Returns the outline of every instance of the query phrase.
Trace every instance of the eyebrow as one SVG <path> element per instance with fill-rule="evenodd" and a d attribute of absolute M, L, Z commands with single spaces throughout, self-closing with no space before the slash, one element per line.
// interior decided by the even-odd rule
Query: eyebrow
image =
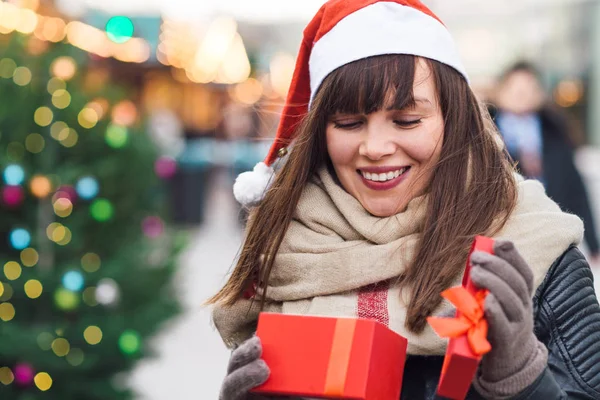
<path fill-rule="evenodd" d="M 410 102 L 403 107 L 403 109 L 415 107 L 417 103 L 421 103 L 422 105 L 434 107 L 432 103 L 429 99 L 425 98 L 420 98 L 418 97 L 413 99 L 415 101 Z M 387 108 L 387 111 L 391 111 L 396 109 L 396 108 L 392 106 Z"/>

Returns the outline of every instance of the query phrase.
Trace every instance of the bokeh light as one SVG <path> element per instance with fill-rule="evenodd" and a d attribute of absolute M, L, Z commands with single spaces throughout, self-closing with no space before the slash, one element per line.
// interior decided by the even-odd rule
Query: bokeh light
<path fill-rule="evenodd" d="M 107 99 L 99 97 L 95 98 L 92 102 L 88 103 L 86 107 L 87 107 L 91 108 L 95 110 L 97 114 L 99 119 L 101 120 L 109 110 L 110 105 Z"/>
<path fill-rule="evenodd" d="M 89 200 L 93 198 L 98 194 L 99 190 L 99 186 L 98 182 L 95 178 L 87 176 L 89 177 L 84 177 L 79 180 L 76 185 L 76 190 L 78 195 L 85 200 Z"/>
<path fill-rule="evenodd" d="M 12 298 L 13 292 L 12 286 L 9 283 L 5 282 L 2 285 L 3 289 L 2 293 L 0 295 L 0 301 L 8 301 Z"/>
<path fill-rule="evenodd" d="M 17 364 L 14 369 L 15 384 L 16 383 L 21 386 L 27 386 L 31 384 L 34 378 L 35 372 L 32 366 L 28 364 Z"/>
<path fill-rule="evenodd" d="M 45 140 L 42 135 L 36 133 L 32 133 L 27 136 L 25 140 L 25 146 L 28 151 L 35 154 L 40 152 L 44 150 L 45 144 Z"/>
<path fill-rule="evenodd" d="M 70 229 L 68 227 L 64 226 L 60 226 L 55 229 L 53 233 L 53 237 L 56 239 L 55 242 L 60 245 L 63 246 L 69 244 L 72 238 L 72 234 Z"/>
<path fill-rule="evenodd" d="M 5 205 L 11 208 L 17 207 L 23 203 L 24 197 L 24 189 L 20 186 L 4 186 L 2 189 L 2 199 Z"/>
<path fill-rule="evenodd" d="M 56 338 L 52 343 L 51 347 L 53 351 L 57 356 L 62 357 L 66 356 L 69 352 L 70 348 L 70 344 L 69 343 L 66 339 L 62 338 Z"/>
<path fill-rule="evenodd" d="M 27 42 L 27 50 L 31 55 L 36 56 L 40 56 L 46 52 L 50 47 L 48 42 L 41 40 L 35 36 L 30 36 Z"/>
<path fill-rule="evenodd" d="M 19 278 L 21 276 L 22 270 L 20 264 L 14 261 L 8 261 L 4 266 L 4 273 L 7 279 L 11 280 L 15 280 Z"/>
<path fill-rule="evenodd" d="M 11 244 L 14 248 L 18 250 L 22 250 L 26 248 L 30 245 L 31 241 L 31 237 L 30 233 L 26 230 L 22 228 L 18 228 L 13 230 L 10 234 L 10 240 Z"/>
<path fill-rule="evenodd" d="M 29 34 L 33 33 L 38 23 L 38 15 L 30 9 L 24 9 L 23 6 L 24 0 L 21 0 L 21 4 L 20 21 L 16 29 L 19 33 Z"/>
<path fill-rule="evenodd" d="M 15 315 L 15 310 L 14 306 L 10 303 L 3 303 L 1 304 L 0 305 L 0 319 L 4 321 L 5 322 L 7 322 L 13 319 Z"/>
<path fill-rule="evenodd" d="M 35 375 L 34 381 L 38 389 L 42 391 L 46 391 L 50 389 L 52 385 L 52 379 L 48 373 L 44 372 L 41 372 Z"/>
<path fill-rule="evenodd" d="M 26 294 L 29 298 L 34 299 L 40 297 L 43 291 L 43 286 L 40 281 L 34 279 L 30 279 L 25 283 L 24 288 Z"/>
<path fill-rule="evenodd" d="M 68 125 L 63 121 L 55 121 L 51 126 L 50 131 L 51 135 L 55 140 L 59 140 L 59 141 L 65 138 L 68 134 Z"/>
<path fill-rule="evenodd" d="M 49 80 L 47 85 L 47 89 L 50 94 L 54 94 L 57 90 L 65 90 L 66 88 L 66 82 L 60 78 L 54 77 Z"/>
<path fill-rule="evenodd" d="M 0 297 L 2 297 L 4 293 L 4 286 L 2 282 L 0 280 Z"/>
<path fill-rule="evenodd" d="M 168 179 L 174 176 L 177 170 L 177 164 L 176 160 L 170 157 L 166 156 L 160 156 L 155 162 L 154 168 L 155 172 L 160 178 L 164 179 Z"/>
<path fill-rule="evenodd" d="M 76 309 L 80 303 L 80 299 L 77 293 L 76 293 L 64 288 L 58 288 L 54 294 L 54 300 L 56 305 L 62 310 L 66 311 L 70 311 Z"/>
<path fill-rule="evenodd" d="M 20 256 L 22 264 L 27 267 L 32 267 L 36 265 L 38 263 L 39 259 L 39 255 L 37 251 L 35 249 L 31 248 L 26 248 L 21 252 Z"/>
<path fill-rule="evenodd" d="M 9 385 L 13 383 L 14 379 L 14 375 L 11 369 L 7 367 L 0 367 L 0 383 L 4 384 L 5 385 Z"/>
<path fill-rule="evenodd" d="M 124 16 L 114 16 L 109 19 L 105 27 L 108 38 L 112 41 L 116 43 L 121 44 L 126 42 L 132 38 L 134 31 L 134 26 L 132 20 Z"/>
<path fill-rule="evenodd" d="M 25 178 L 25 173 L 23 169 L 20 165 L 12 164 L 5 168 L 3 176 L 5 181 L 7 185 L 21 185 Z"/>
<path fill-rule="evenodd" d="M 62 281 L 64 287 L 69 290 L 77 292 L 83 289 L 84 283 L 84 278 L 82 274 L 78 271 L 73 270 L 68 272 L 64 274 Z"/>
<path fill-rule="evenodd" d="M 103 334 L 101 329 L 99 327 L 95 326 L 90 326 L 85 329 L 83 336 L 84 334 L 84 336 L 85 341 L 91 345 L 95 345 L 101 342 Z"/>
<path fill-rule="evenodd" d="M 13 80 L 17 85 L 21 86 L 25 86 L 29 84 L 31 82 L 32 76 L 31 70 L 28 68 L 23 66 L 15 69 L 13 75 Z"/>
<path fill-rule="evenodd" d="M 37 340 L 38 345 L 41 349 L 46 351 L 51 349 L 51 345 L 54 339 L 54 337 L 51 333 L 45 332 L 43 332 L 38 335 Z"/>
<path fill-rule="evenodd" d="M 105 199 L 97 199 L 90 205 L 90 210 L 92 217 L 96 220 L 100 222 L 104 222 L 110 220 L 114 213 L 113 205 L 109 200 Z"/>
<path fill-rule="evenodd" d="M 78 121 L 81 126 L 86 129 L 90 129 L 96 126 L 99 120 L 98 115 L 94 109 L 89 107 L 84 107 L 78 115 Z"/>
<path fill-rule="evenodd" d="M 0 60 L 0 77 L 7 79 L 13 77 L 15 69 L 17 68 L 16 62 L 14 60 L 7 58 L 3 58 L 5 59 Z"/>
<path fill-rule="evenodd" d="M 77 132 L 72 128 L 70 128 L 66 130 L 66 137 L 59 142 L 65 147 L 70 148 L 76 145 L 78 141 L 79 136 Z"/>
<path fill-rule="evenodd" d="M 60 197 L 53 202 L 53 206 L 55 214 L 60 217 L 65 218 L 71 215 L 73 208 L 72 202 L 67 198 L 64 197 Z"/>
<path fill-rule="evenodd" d="M 97 254 L 93 253 L 87 253 L 82 257 L 81 262 L 82 268 L 87 272 L 91 273 L 95 272 L 100 268 L 101 264 L 101 260 L 99 256 Z"/>
<path fill-rule="evenodd" d="M 50 125 L 53 119 L 53 113 L 51 109 L 47 107 L 44 106 L 37 108 L 34 114 L 34 120 L 37 125 L 44 127 Z"/>
<path fill-rule="evenodd" d="M 77 193 L 73 186 L 69 185 L 61 185 L 56 192 L 53 197 L 53 201 L 55 202 L 56 201 L 60 198 L 64 198 L 68 200 L 73 204 L 77 199 Z"/>
<path fill-rule="evenodd" d="M 120 291 L 118 286 L 116 282 L 112 279 L 108 278 L 104 278 L 98 282 L 98 285 L 95 292 L 97 302 L 106 306 L 110 306 L 116 304 L 119 298 Z"/>
<path fill-rule="evenodd" d="M 66 357 L 67 362 L 71 365 L 74 366 L 78 366 L 82 364 L 84 360 L 84 354 L 82 350 L 78 348 L 72 348 L 69 352 Z"/>
<path fill-rule="evenodd" d="M 114 124 L 110 124 L 107 129 L 106 134 L 106 141 L 108 145 L 114 148 L 119 148 L 123 147 L 127 143 L 128 137 L 128 132 L 126 127 Z"/>
<path fill-rule="evenodd" d="M 136 121 L 137 115 L 137 109 L 135 105 L 132 101 L 128 100 L 123 100 L 114 106 L 112 112 L 112 120 L 116 125 L 127 126 L 131 126 Z"/>
<path fill-rule="evenodd" d="M 250 78 L 245 81 L 235 86 L 233 90 L 233 95 L 234 99 L 244 104 L 248 105 L 252 105 L 259 101 L 262 96 L 263 92 L 263 87 L 260 81 L 253 78 Z"/>
<path fill-rule="evenodd" d="M 50 68 L 52 75 L 65 81 L 70 80 L 75 74 L 77 70 L 77 66 L 75 60 L 71 57 L 67 56 L 63 56 L 58 58 L 53 61 Z"/>
<path fill-rule="evenodd" d="M 142 222 L 142 230 L 147 237 L 152 238 L 158 238 L 163 234 L 164 230 L 164 224 L 161 218 L 154 216 L 150 216 L 145 218 Z"/>
<path fill-rule="evenodd" d="M 51 193 L 52 189 L 52 184 L 47 177 L 38 175 L 38 176 L 33 177 L 30 183 L 30 188 L 33 195 L 39 198 L 45 198 Z"/>
<path fill-rule="evenodd" d="M 71 96 L 69 92 L 63 89 L 60 89 L 55 91 L 52 95 L 52 102 L 55 107 L 59 109 L 64 109 L 68 107 L 70 105 L 71 101 Z"/>
<path fill-rule="evenodd" d="M 123 332 L 119 338 L 119 347 L 123 353 L 130 355 L 137 353 L 140 349 L 141 343 L 141 339 L 140 334 L 133 330 L 127 330 Z"/>

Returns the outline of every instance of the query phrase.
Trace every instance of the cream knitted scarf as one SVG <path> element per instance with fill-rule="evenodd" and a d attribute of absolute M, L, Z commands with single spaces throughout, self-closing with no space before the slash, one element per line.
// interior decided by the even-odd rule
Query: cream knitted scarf
<path fill-rule="evenodd" d="M 401 274 L 412 260 L 425 216 L 427 196 L 423 196 L 412 200 L 404 212 L 387 218 L 374 217 L 363 208 L 358 201 L 337 184 L 326 168 L 322 168 L 304 190 L 291 223 L 277 255 L 268 286 L 266 311 L 292 314 L 370 318 L 378 320 L 409 340 L 409 354 L 444 354 L 446 343 L 428 327 L 420 334 L 410 333 L 404 326 L 408 300 L 405 289 L 401 292 L 397 286 L 388 284 Z M 552 263 L 572 244 L 580 244 L 583 232 L 583 223 L 576 216 L 565 213 L 548 197 L 539 182 L 518 180 L 518 204 L 508 222 L 496 237 L 513 241 L 534 272 L 536 287 L 541 283 Z M 212 319 L 227 345 L 232 346 L 246 339 L 254 332 L 258 311 L 258 303 L 243 299 L 231 307 L 215 306 Z M 451 311 L 451 305 L 443 303 L 434 314 L 447 316 Z M 460 275 L 454 284 L 460 285 Z"/>

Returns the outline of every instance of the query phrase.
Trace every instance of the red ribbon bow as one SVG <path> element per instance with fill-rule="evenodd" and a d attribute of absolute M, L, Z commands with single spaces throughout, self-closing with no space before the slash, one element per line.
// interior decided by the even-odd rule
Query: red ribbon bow
<path fill-rule="evenodd" d="M 442 292 L 442 296 L 451 302 L 459 312 L 457 317 L 453 318 L 429 317 L 427 321 L 436 333 L 441 337 L 450 338 L 454 338 L 462 336 L 466 334 L 469 345 L 474 354 L 478 355 L 482 355 L 487 353 L 491 350 L 491 346 L 487 339 L 488 325 L 484 315 L 484 307 L 485 299 L 488 293 L 488 290 L 479 290 L 474 295 L 462 286 L 448 289 Z"/>

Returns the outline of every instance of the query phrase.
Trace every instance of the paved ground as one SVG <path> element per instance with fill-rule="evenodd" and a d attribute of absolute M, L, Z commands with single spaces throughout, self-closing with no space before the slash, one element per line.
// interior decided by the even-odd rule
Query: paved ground
<path fill-rule="evenodd" d="M 208 219 L 202 228 L 192 232 L 192 244 L 182 258 L 181 269 L 177 280 L 186 309 L 185 313 L 167 329 L 155 341 L 159 356 L 156 360 L 144 363 L 137 370 L 133 377 L 133 385 L 140 394 L 140 400 L 216 400 L 218 396 L 218 389 L 224 374 L 228 353 L 218 336 L 210 324 L 208 310 L 201 307 L 202 302 L 222 285 L 240 244 L 241 234 L 235 220 L 235 207 L 229 194 L 230 188 L 223 183 L 213 191 L 209 203 Z M 598 221 L 600 223 L 600 149 L 590 150 L 580 152 L 578 160 L 588 182 Z M 596 270 L 596 291 L 600 294 L 600 269 Z"/>

